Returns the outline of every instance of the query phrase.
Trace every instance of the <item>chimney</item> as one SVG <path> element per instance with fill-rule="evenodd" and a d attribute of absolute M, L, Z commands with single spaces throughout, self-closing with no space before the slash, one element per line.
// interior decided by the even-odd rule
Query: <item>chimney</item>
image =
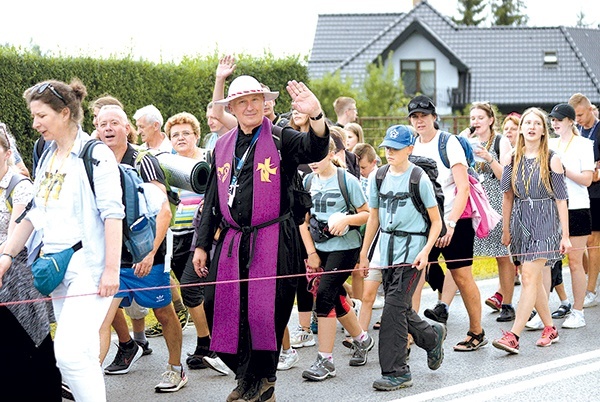
<path fill-rule="evenodd" d="M 413 8 L 415 8 L 421 1 L 422 0 L 413 0 Z"/>

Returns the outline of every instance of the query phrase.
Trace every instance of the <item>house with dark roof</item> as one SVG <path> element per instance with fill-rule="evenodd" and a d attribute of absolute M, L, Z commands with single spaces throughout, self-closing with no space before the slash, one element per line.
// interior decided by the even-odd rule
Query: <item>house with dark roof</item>
<path fill-rule="evenodd" d="M 501 113 L 520 112 L 533 105 L 549 110 L 557 103 L 566 102 L 573 93 L 581 92 L 594 103 L 600 103 L 600 29 L 565 27 L 478 27 L 457 25 L 448 17 L 441 14 L 424 0 L 407 13 L 363 14 L 323 14 L 319 16 L 308 67 L 310 78 L 321 78 L 324 74 L 339 71 L 342 77 L 351 76 L 355 85 L 360 85 L 366 77 L 366 66 L 377 61 L 380 56 L 386 65 L 392 64 L 397 77 L 401 77 L 407 94 L 423 93 L 434 99 L 440 115 L 452 113 L 475 101 L 489 101 L 498 106 Z"/>

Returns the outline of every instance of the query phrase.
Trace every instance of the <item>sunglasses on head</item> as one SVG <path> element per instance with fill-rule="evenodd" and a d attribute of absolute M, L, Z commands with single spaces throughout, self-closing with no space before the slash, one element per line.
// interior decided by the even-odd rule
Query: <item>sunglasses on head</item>
<path fill-rule="evenodd" d="M 10 140 L 8 136 L 8 130 L 5 124 L 6 123 L 0 123 L 0 133 L 5 139 L 7 143 L 8 148 L 10 148 Z"/>
<path fill-rule="evenodd" d="M 58 98 L 66 105 L 67 103 L 64 97 L 55 89 L 51 83 L 45 82 L 47 83 L 39 84 L 33 87 L 32 91 L 36 91 L 38 93 L 36 94 L 41 94 L 47 89 L 48 89 Z"/>
<path fill-rule="evenodd" d="M 410 102 L 408 106 L 410 110 L 411 109 L 414 109 L 418 107 L 423 108 L 430 108 L 431 102 Z"/>

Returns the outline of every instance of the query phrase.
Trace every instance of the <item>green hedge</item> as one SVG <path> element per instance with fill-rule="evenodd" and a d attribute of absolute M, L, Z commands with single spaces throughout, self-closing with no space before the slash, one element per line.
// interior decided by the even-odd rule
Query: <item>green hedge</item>
<path fill-rule="evenodd" d="M 105 94 L 113 95 L 122 102 L 130 118 L 136 110 L 148 104 L 154 104 L 161 112 L 165 121 L 172 115 L 184 111 L 194 114 L 201 122 L 203 135 L 209 131 L 205 117 L 206 104 L 212 99 L 214 75 L 218 61 L 218 55 L 189 57 L 177 64 L 173 63 L 157 64 L 142 60 L 124 59 L 101 59 L 69 57 L 46 57 L 11 47 L 0 47 L 0 106 L 0 121 L 5 122 L 16 138 L 21 153 L 27 166 L 31 167 L 32 147 L 39 134 L 31 128 L 32 119 L 22 95 L 25 90 L 40 81 L 54 79 L 69 82 L 75 77 L 81 79 L 86 86 L 88 94 L 83 106 L 85 111 L 84 130 L 89 133 L 93 131 L 92 116 L 88 109 L 88 103 Z M 308 82 L 307 66 L 298 55 L 276 60 L 270 53 L 261 58 L 242 55 L 238 57 L 235 75 L 249 74 L 281 93 L 276 106 L 276 112 L 290 111 L 291 99 L 285 90 L 286 82 L 292 79 Z"/>

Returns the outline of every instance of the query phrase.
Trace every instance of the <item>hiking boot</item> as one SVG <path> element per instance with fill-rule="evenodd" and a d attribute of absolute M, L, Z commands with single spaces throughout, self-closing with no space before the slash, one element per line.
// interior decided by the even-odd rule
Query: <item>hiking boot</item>
<path fill-rule="evenodd" d="M 146 337 L 152 338 L 154 337 L 158 337 L 163 335 L 162 324 L 161 326 L 160 322 L 156 322 L 154 325 L 146 329 L 145 332 Z"/>
<path fill-rule="evenodd" d="M 135 341 L 142 349 L 142 356 L 144 356 L 152 354 L 153 350 L 149 347 L 149 342 L 147 341 L 144 342 L 136 340 Z"/>
<path fill-rule="evenodd" d="M 562 328 L 575 329 L 580 328 L 585 326 L 586 324 L 583 311 L 572 310 L 572 312 L 566 319 L 562 324 Z"/>
<path fill-rule="evenodd" d="M 428 367 L 432 370 L 437 370 L 441 365 L 443 361 L 444 357 L 443 343 L 446 337 L 447 331 L 445 324 L 433 323 L 432 327 L 436 334 L 436 343 L 435 347 L 431 350 L 427 352 L 427 357 Z"/>
<path fill-rule="evenodd" d="M 335 377 L 336 375 L 335 367 L 332 361 L 318 354 L 316 360 L 309 369 L 303 371 L 302 376 L 303 378 L 314 381 L 322 381 L 329 377 Z"/>
<path fill-rule="evenodd" d="M 218 357 L 216 353 L 211 351 L 208 355 L 203 356 L 203 361 L 206 367 L 210 368 L 222 375 L 228 375 L 232 372 L 225 363 Z"/>
<path fill-rule="evenodd" d="M 361 366 L 367 364 L 367 359 L 368 353 L 374 346 L 375 342 L 373 338 L 367 333 L 367 338 L 361 342 L 354 340 L 354 350 L 351 358 L 349 362 L 349 366 Z"/>
<path fill-rule="evenodd" d="M 432 309 L 426 309 L 424 312 L 425 317 L 437 322 L 444 324 L 446 324 L 449 316 L 448 312 L 444 304 L 439 303 Z"/>
<path fill-rule="evenodd" d="M 501 322 L 507 322 L 514 321 L 515 317 L 516 317 L 516 313 L 514 309 L 511 305 L 507 305 L 503 304 L 502 307 L 501 311 L 499 315 L 496 319 L 496 321 Z"/>
<path fill-rule="evenodd" d="M 254 378 L 242 378 L 237 380 L 237 385 L 227 397 L 225 402 L 233 402 L 241 399 L 246 392 L 250 389 L 254 382 Z"/>
<path fill-rule="evenodd" d="M 299 356 L 297 351 L 291 348 L 291 352 L 287 353 L 283 352 L 280 353 L 279 360 L 277 367 L 277 370 L 286 370 L 290 369 L 296 365 L 299 360 Z"/>
<path fill-rule="evenodd" d="M 118 349 L 117 353 L 112 363 L 104 369 L 105 374 L 114 375 L 125 374 L 129 372 L 132 366 L 143 354 L 143 350 L 141 346 L 131 340 L 130 343 L 134 346 L 129 348 L 117 345 Z"/>
<path fill-rule="evenodd" d="M 492 345 L 497 348 L 505 351 L 511 354 L 519 354 L 519 342 L 515 334 L 511 332 L 503 331 L 503 335 L 501 339 L 493 340 Z"/>
<path fill-rule="evenodd" d="M 564 318 L 571 313 L 572 307 L 573 306 L 569 303 L 565 304 L 561 304 L 556 311 L 554 311 L 551 315 L 553 319 L 560 319 Z"/>
<path fill-rule="evenodd" d="M 502 306 L 503 297 L 500 293 L 496 292 L 493 296 L 489 297 L 485 302 L 486 305 L 490 307 L 494 311 L 500 311 Z"/>
<path fill-rule="evenodd" d="M 188 383 L 188 379 L 182 366 L 181 372 L 176 371 L 173 366 L 168 364 L 167 369 L 162 375 L 162 379 L 160 383 L 155 386 L 155 392 L 161 393 L 166 392 L 176 392 Z"/>
<path fill-rule="evenodd" d="M 178 311 L 177 314 L 182 330 L 185 330 L 189 322 L 190 316 L 188 309 L 186 307 L 186 309 Z"/>
<path fill-rule="evenodd" d="M 528 330 L 540 330 L 544 328 L 544 325 L 539 315 L 540 314 L 535 313 L 531 319 L 526 323 L 525 328 Z"/>
<path fill-rule="evenodd" d="M 373 382 L 373 387 L 378 390 L 383 391 L 391 391 L 412 386 L 413 385 L 411 373 L 407 373 L 399 377 L 391 376 L 383 376 L 379 379 Z"/>
<path fill-rule="evenodd" d="M 300 325 L 297 329 L 290 333 L 290 343 L 291 347 L 295 348 L 299 348 L 313 346 L 316 344 L 315 338 L 313 333 L 310 328 L 308 329 L 303 329 Z"/>
<path fill-rule="evenodd" d="M 266 378 L 261 378 L 263 379 L 258 380 L 251 384 L 251 385 L 241 398 L 233 401 L 235 402 L 275 402 L 275 381 L 270 381 Z"/>
<path fill-rule="evenodd" d="M 536 345 L 541 347 L 545 347 L 549 346 L 553 343 L 558 341 L 559 337 L 558 332 L 555 326 L 550 327 L 548 326 L 549 327 L 544 327 L 541 338 L 536 342 Z"/>

